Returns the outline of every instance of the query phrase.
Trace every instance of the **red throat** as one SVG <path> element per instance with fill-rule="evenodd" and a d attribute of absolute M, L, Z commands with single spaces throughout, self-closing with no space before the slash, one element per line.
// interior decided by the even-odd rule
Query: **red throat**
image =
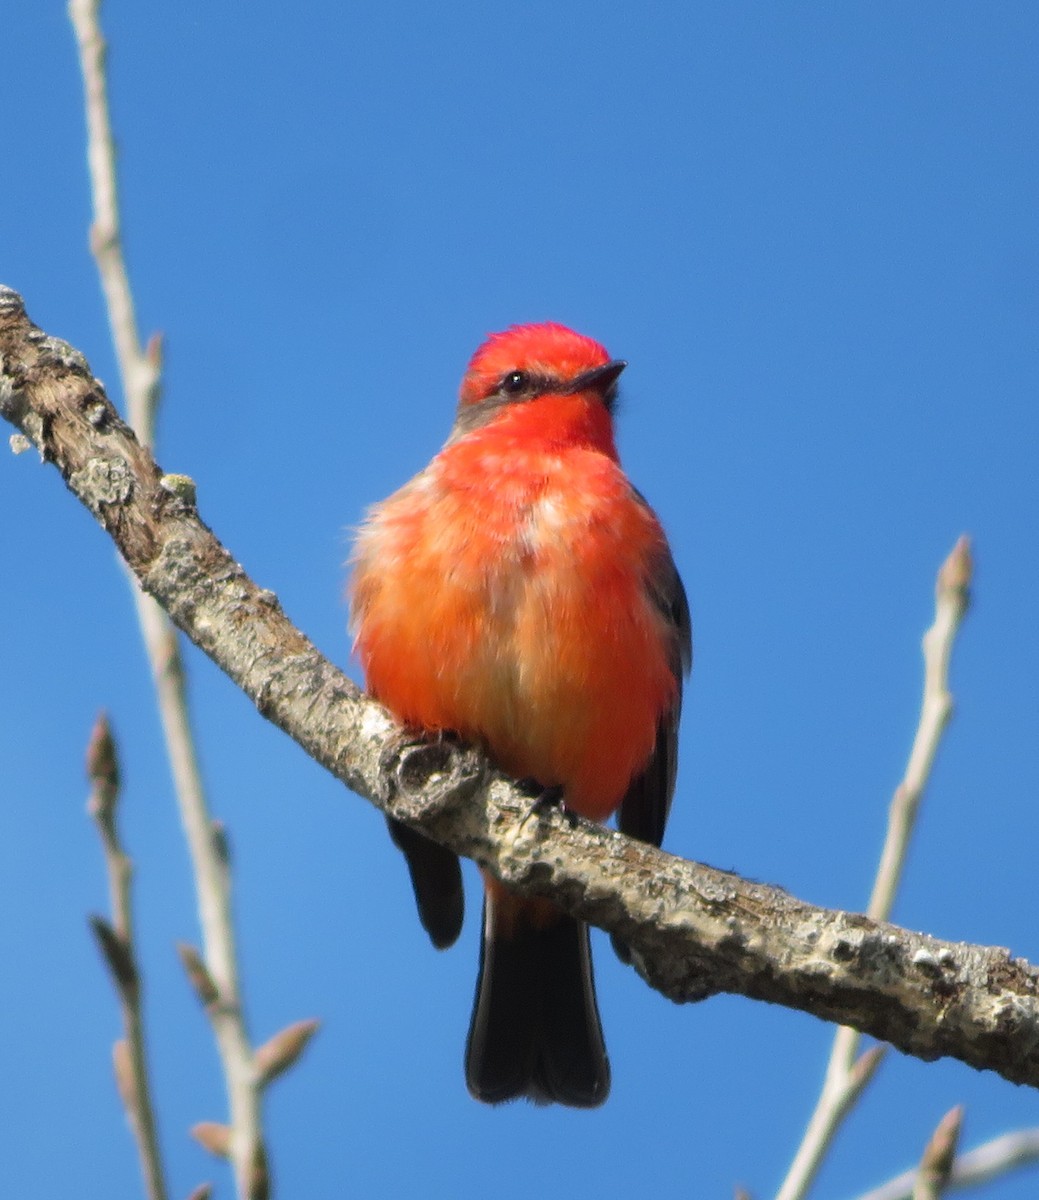
<path fill-rule="evenodd" d="M 508 405 L 500 410 L 488 424 L 472 436 L 473 447 L 492 445 L 503 451 L 516 450 L 562 451 L 574 448 L 585 448 L 597 451 L 617 462 L 612 418 L 599 397 L 588 393 L 566 395 L 545 395 L 523 404 Z"/>

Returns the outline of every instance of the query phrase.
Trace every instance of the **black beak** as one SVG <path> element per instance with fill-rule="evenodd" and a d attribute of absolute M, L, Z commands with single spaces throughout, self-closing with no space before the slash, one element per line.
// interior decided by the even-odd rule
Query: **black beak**
<path fill-rule="evenodd" d="M 614 360 L 603 365 L 584 372 L 571 381 L 566 389 L 568 393 L 574 394 L 586 391 L 595 391 L 604 396 L 610 392 L 627 363 L 622 360 Z"/>

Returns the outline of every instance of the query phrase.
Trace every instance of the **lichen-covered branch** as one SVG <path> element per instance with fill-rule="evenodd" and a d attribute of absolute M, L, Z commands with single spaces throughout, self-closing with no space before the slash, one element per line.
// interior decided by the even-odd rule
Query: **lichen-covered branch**
<path fill-rule="evenodd" d="M 816 908 L 773 888 L 671 856 L 583 820 L 572 828 L 559 812 L 531 815 L 529 798 L 492 771 L 480 753 L 446 740 L 431 745 L 410 739 L 377 704 L 369 700 L 290 623 L 272 594 L 257 587 L 198 517 L 192 487 L 164 475 L 110 405 L 80 354 L 33 328 L 16 293 L 0 290 L 0 414 L 24 433 L 105 528 L 140 581 L 188 635 L 253 699 L 259 710 L 350 788 L 446 845 L 486 865 L 517 891 L 551 896 L 567 910 L 624 938 L 647 982 L 674 1001 L 694 1001 L 721 990 L 779 1003 L 857 1028 L 924 1060 L 949 1055 L 978 1068 L 992 1069 L 1011 1081 L 1039 1086 L 1039 969 L 1001 949 L 946 942 L 851 913 Z"/>

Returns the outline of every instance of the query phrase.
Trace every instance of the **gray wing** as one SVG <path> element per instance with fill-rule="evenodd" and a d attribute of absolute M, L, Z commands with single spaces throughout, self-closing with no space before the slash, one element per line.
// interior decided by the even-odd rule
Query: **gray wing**
<path fill-rule="evenodd" d="M 687 598 L 671 554 L 666 548 L 650 580 L 653 598 L 673 631 L 671 667 L 677 684 L 675 703 L 660 719 L 654 751 L 644 770 L 632 780 L 618 813 L 618 827 L 623 833 L 657 846 L 661 844 L 673 794 L 677 769 L 677 742 L 681 703 L 683 678 L 690 670 L 692 658 L 691 625 Z"/>
<path fill-rule="evenodd" d="M 690 671 L 692 660 L 691 622 L 686 594 L 670 551 L 666 548 L 655 567 L 650 582 L 653 598 L 673 632 L 671 664 L 677 687 L 674 705 L 660 718 L 654 750 L 643 771 L 632 780 L 618 811 L 617 826 L 622 833 L 659 847 L 662 842 L 676 781 L 678 731 L 681 709 L 683 678 Z M 614 934 L 611 939 L 618 956 L 625 962 L 630 962 L 630 952 L 623 942 Z"/>

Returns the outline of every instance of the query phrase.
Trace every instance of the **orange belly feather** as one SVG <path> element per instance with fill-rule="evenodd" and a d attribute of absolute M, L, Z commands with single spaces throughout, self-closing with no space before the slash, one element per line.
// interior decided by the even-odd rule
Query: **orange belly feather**
<path fill-rule="evenodd" d="M 602 821 L 620 804 L 628 784 L 653 753 L 659 717 L 674 704 L 677 685 L 669 659 L 670 635 L 645 583 L 665 538 L 653 513 L 635 497 L 615 460 L 588 446 L 545 448 L 488 446 L 478 436 L 448 446 L 423 473 L 373 511 L 358 540 L 354 584 L 357 647 L 370 691 L 408 724 L 429 730 L 450 729 L 483 744 L 505 773 L 564 788 L 566 803 L 584 816 Z"/>

